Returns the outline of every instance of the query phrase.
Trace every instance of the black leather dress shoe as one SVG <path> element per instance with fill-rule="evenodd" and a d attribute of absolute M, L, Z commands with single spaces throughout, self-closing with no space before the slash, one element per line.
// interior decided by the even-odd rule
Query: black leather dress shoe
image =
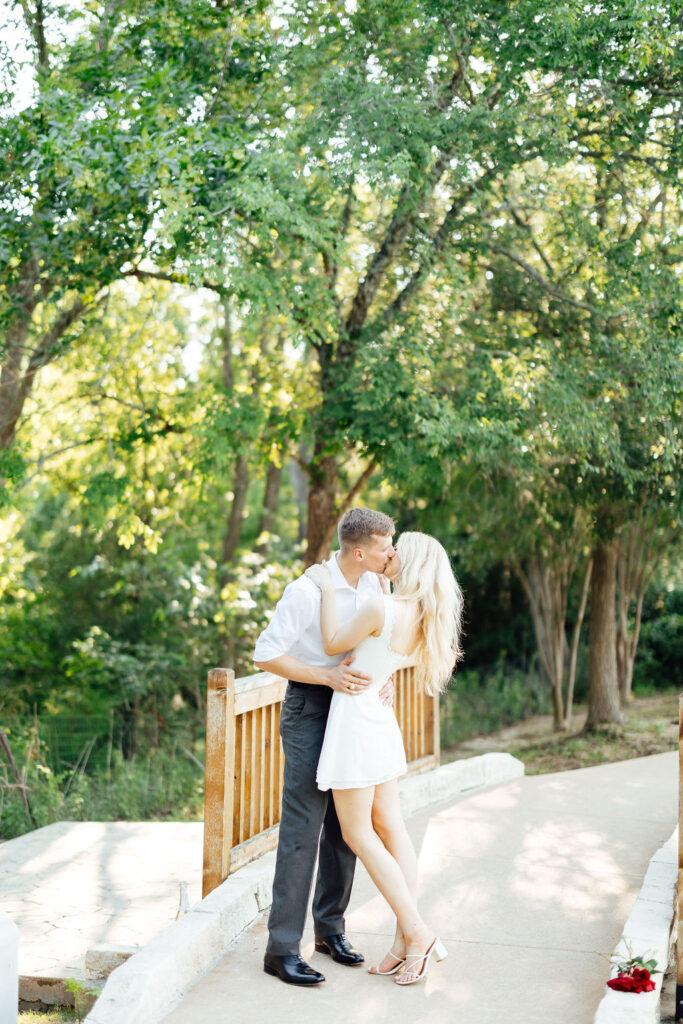
<path fill-rule="evenodd" d="M 317 939 L 315 942 L 315 951 L 322 953 L 329 954 L 335 962 L 346 965 L 352 966 L 356 966 L 364 963 L 364 958 L 362 954 L 352 948 L 345 934 L 342 933 L 337 935 L 328 936 L 323 939 Z"/>
<path fill-rule="evenodd" d="M 300 955 L 279 955 L 266 953 L 264 957 L 264 972 L 270 975 L 277 976 L 284 982 L 295 985 L 310 986 L 318 984 L 325 981 L 324 976 L 309 966 Z"/>

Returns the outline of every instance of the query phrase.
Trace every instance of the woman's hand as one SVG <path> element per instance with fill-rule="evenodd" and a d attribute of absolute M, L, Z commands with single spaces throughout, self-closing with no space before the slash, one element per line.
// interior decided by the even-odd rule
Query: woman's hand
<path fill-rule="evenodd" d="M 333 590 L 333 580 L 328 568 L 322 564 L 314 564 L 305 570 L 305 575 L 312 580 L 321 591 Z"/>

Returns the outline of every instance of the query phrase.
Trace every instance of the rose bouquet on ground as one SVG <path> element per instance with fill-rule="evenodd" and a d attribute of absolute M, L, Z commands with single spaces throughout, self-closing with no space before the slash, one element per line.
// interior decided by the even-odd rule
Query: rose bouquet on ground
<path fill-rule="evenodd" d="M 655 959 L 646 960 L 641 956 L 632 956 L 628 959 L 616 962 L 617 975 L 607 981 L 607 986 L 617 991 L 637 993 L 653 991 L 656 983 L 652 979 L 652 974 L 661 973 L 657 968 Z"/>

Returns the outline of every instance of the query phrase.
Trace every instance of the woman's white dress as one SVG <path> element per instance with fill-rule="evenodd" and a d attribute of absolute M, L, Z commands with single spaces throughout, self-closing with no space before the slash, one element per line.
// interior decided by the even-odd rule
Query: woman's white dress
<path fill-rule="evenodd" d="M 325 734 L 317 771 L 317 785 L 320 790 L 358 788 L 379 784 L 404 774 L 407 769 L 404 745 L 393 707 L 383 705 L 378 697 L 379 691 L 390 675 L 408 662 L 410 656 L 396 653 L 390 645 L 394 613 L 394 600 L 389 596 L 384 594 L 385 620 L 380 636 L 367 636 L 354 651 L 353 668 L 372 676 L 372 683 L 360 694 L 352 695 L 335 691 L 332 696 Z"/>

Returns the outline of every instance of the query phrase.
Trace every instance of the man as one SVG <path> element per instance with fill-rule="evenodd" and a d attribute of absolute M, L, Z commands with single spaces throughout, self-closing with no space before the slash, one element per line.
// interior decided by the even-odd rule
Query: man
<path fill-rule="evenodd" d="M 354 670 L 352 653 L 341 659 L 325 655 L 320 628 L 320 590 L 305 574 L 288 585 L 268 626 L 257 639 L 254 657 L 257 668 L 289 679 L 281 716 L 280 730 L 285 754 L 283 799 L 267 948 L 263 970 L 290 984 L 314 985 L 324 981 L 324 976 L 309 966 L 299 952 L 317 855 L 318 871 L 312 909 L 316 950 L 330 955 L 338 963 L 355 966 L 365 961 L 362 955 L 353 949 L 345 936 L 344 914 L 350 898 L 356 859 L 342 838 L 331 794 L 317 790 L 316 772 L 333 690 L 359 695 L 370 683 L 370 676 Z M 340 624 L 348 621 L 363 602 L 383 591 L 379 579 L 395 552 L 392 543 L 394 521 L 382 513 L 362 508 L 351 508 L 342 518 L 337 529 L 341 550 L 327 562 L 334 580 L 337 612 Z M 389 703 L 393 696 L 393 685 L 389 682 L 380 695 Z"/>

